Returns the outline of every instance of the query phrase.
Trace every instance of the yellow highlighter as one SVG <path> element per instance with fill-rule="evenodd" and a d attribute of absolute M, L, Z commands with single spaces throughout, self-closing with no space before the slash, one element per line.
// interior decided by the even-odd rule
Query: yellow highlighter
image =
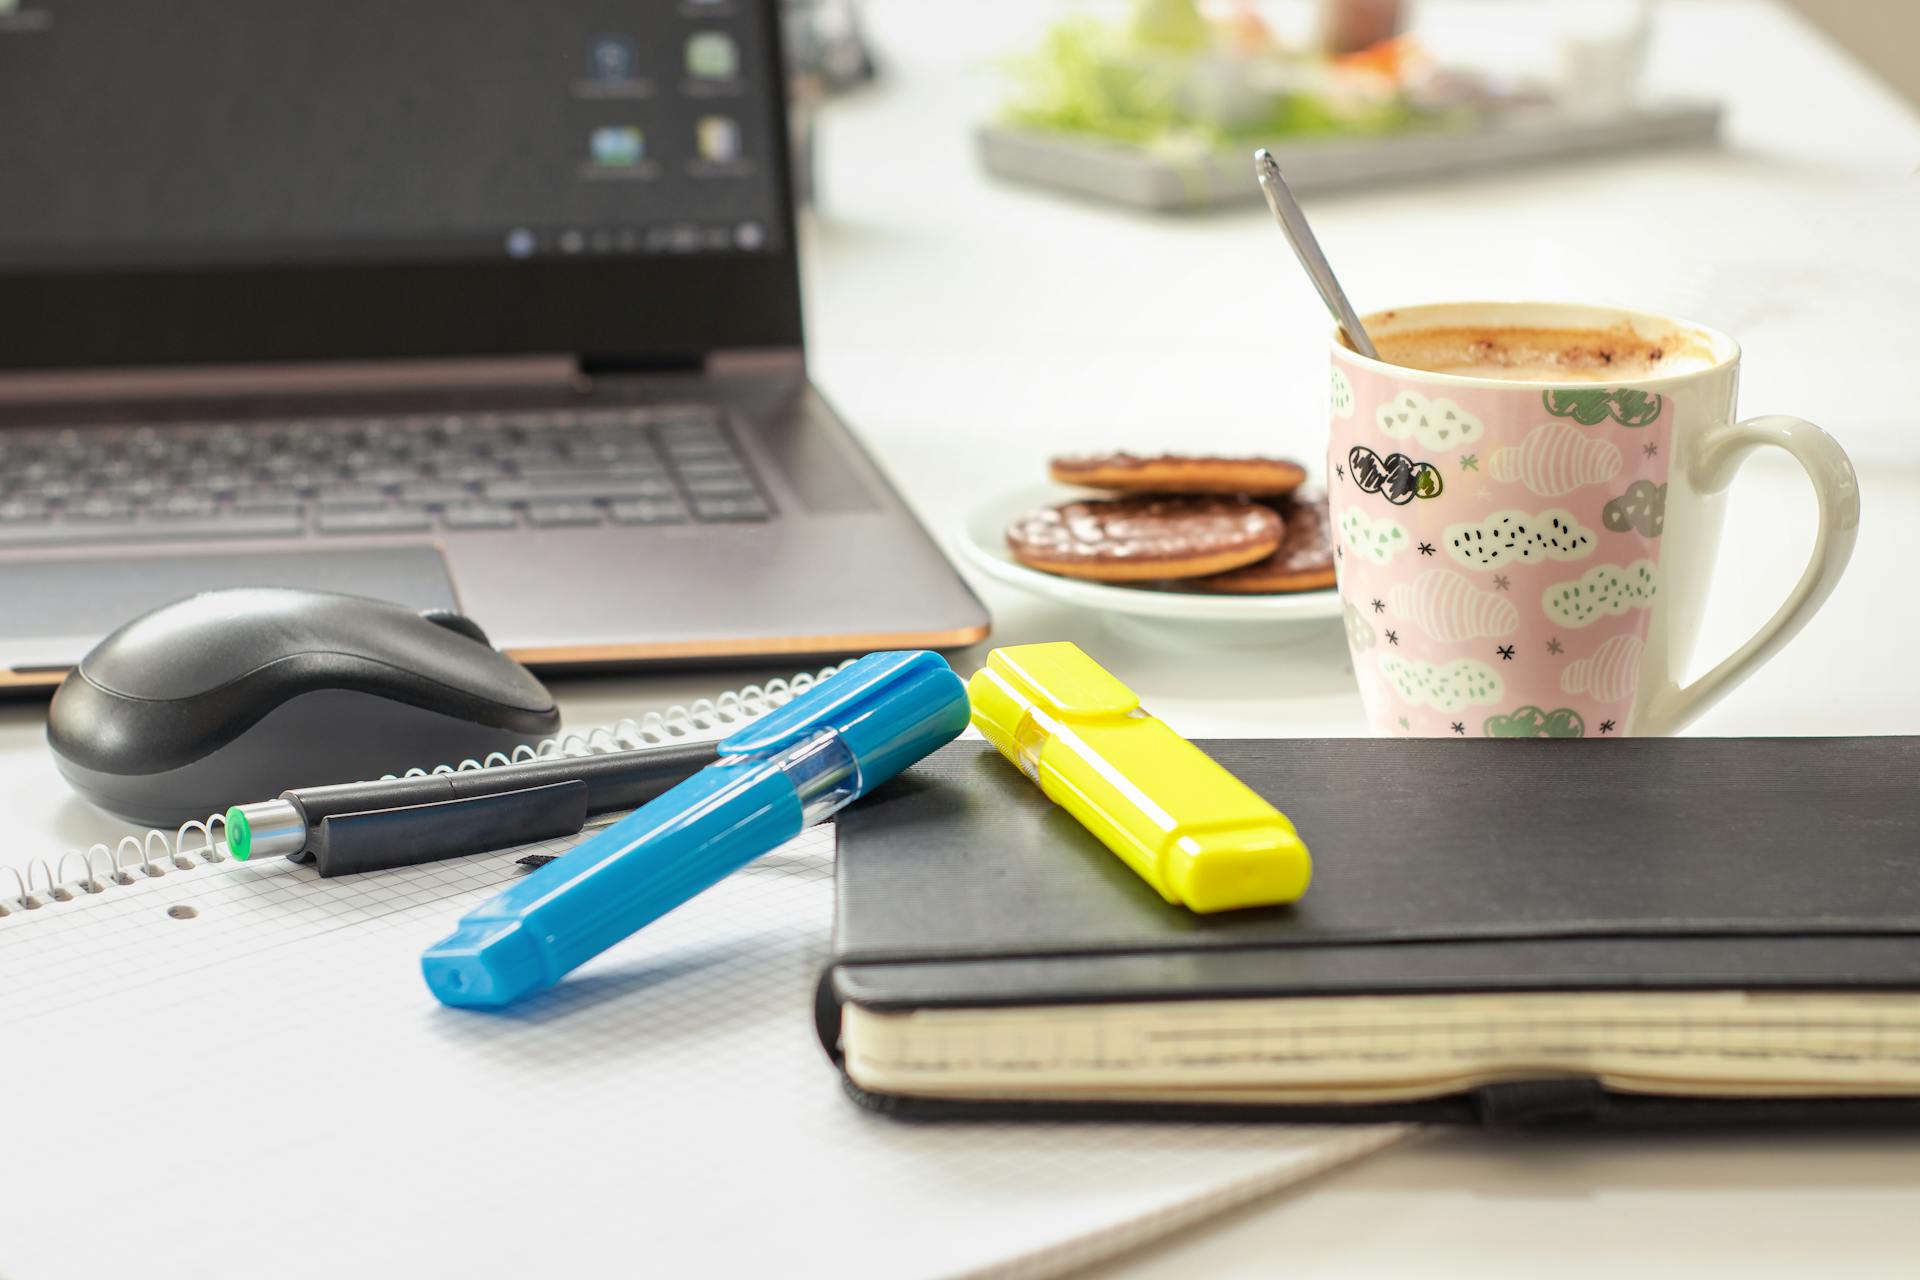
<path fill-rule="evenodd" d="M 972 723 L 1006 756 L 1168 901 L 1202 913 L 1291 902 L 1305 893 L 1312 869 L 1309 854 L 1290 820 L 1187 740 L 1142 709 L 1136 695 L 1069 641 L 998 648 L 968 683 Z"/>

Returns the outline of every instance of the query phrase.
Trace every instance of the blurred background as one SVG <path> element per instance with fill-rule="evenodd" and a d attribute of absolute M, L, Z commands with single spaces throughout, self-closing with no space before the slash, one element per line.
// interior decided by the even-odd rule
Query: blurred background
<path fill-rule="evenodd" d="M 1260 201 L 1248 163 L 1254 145 L 1276 150 L 1359 310 L 1476 297 L 1581 300 L 1673 314 L 1729 332 L 1743 344 L 1742 413 L 1797 413 L 1833 430 L 1862 469 L 1869 537 L 1912 537 L 1920 464 L 1905 379 L 1920 283 L 1911 229 L 1920 225 L 1919 6 L 1856 0 L 1408 0 L 1404 3 L 1209 0 L 1205 3 L 870 0 L 829 6 L 835 31 L 857 34 L 874 79 L 816 91 L 808 150 L 815 199 L 805 227 L 810 359 L 821 386 L 864 431 L 930 528 L 951 531 L 980 496 L 1041 479 L 1048 454 L 1116 449 L 1258 451 L 1323 463 L 1326 316 Z M 1723 652 L 1755 629 L 1798 573 L 1812 531 L 1812 499 L 1790 461 L 1759 457 L 1730 495 L 1728 538 L 1756 568 L 1718 584 L 1702 653 Z M 1712 717 L 1711 732 L 1789 732 L 1875 711 L 1774 668 L 1753 681 L 1797 686 L 1744 697 Z M 1802 644 L 1811 649 L 1876 627 L 1878 588 L 1856 572 Z M 1044 618 L 998 592 L 988 598 L 1005 633 Z M 1182 676 L 1196 698 L 1231 698 L 1238 677 Z M 1264 692 L 1297 693 L 1288 668 L 1262 674 Z"/>
<path fill-rule="evenodd" d="M 1884 376 L 1903 361 L 1907 335 L 1891 323 L 1851 328 L 1847 316 L 1906 317 L 1916 279 L 1904 247 L 1917 215 L 1913 102 L 1873 64 L 1914 77 L 1920 6 L 1822 0 L 1409 0 L 1405 3 L 1045 3 L 981 0 L 961 6 L 845 1 L 820 7 L 838 30 L 856 31 L 878 78 L 819 103 L 811 115 L 810 338 L 823 385 L 856 393 L 851 418 L 991 433 L 994 424 L 948 419 L 939 387 L 989 369 L 1006 418 L 1045 423 L 1048 446 L 1179 445 L 1209 435 L 1315 453 L 1323 316 L 1261 206 L 1244 159 L 1255 144 L 1278 151 L 1360 309 L 1471 296 L 1577 298 L 1676 313 L 1732 332 L 1747 347 L 1745 406 L 1818 415 L 1827 387 Z M 1195 202 L 1156 208 L 1126 201 L 1127 182 L 1197 174 Z M 1656 111 L 1674 112 L 1673 136 L 1622 129 L 1608 151 L 1553 146 L 1553 126 L 1587 142 Z M 1830 424 L 1858 451 L 1905 441 L 1906 423 L 1885 419 Z M 1545 148 L 1507 161 L 1475 151 L 1475 136 L 1545 129 Z M 1196 416 L 1193 376 L 1239 388 L 1230 408 Z M 1038 161 L 994 155 L 993 135 L 1051 145 Z M 1329 26 L 1377 45 L 1329 57 Z M 1207 198 L 1208 165 L 1224 154 L 1230 195 Z M 1114 161 L 1090 180 L 1064 172 L 1089 156 Z M 1317 149 L 1340 152 L 1346 167 L 1308 164 Z M 1370 146 L 1389 161 L 1366 173 Z M 999 465 L 978 453 L 953 465 Z"/>

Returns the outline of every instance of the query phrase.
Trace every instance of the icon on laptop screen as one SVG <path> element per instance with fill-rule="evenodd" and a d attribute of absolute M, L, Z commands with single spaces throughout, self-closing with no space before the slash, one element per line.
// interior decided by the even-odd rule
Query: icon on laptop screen
<path fill-rule="evenodd" d="M 715 115 L 701 118 L 696 125 L 697 148 L 701 159 L 711 163 L 726 163 L 736 161 L 740 158 L 742 148 L 739 124 L 730 117 Z"/>
<path fill-rule="evenodd" d="M 633 49 L 631 43 L 624 38 L 616 36 L 601 36 L 594 41 L 591 52 L 591 75 L 594 80 L 605 82 L 623 82 L 631 79 L 633 71 Z"/>
<path fill-rule="evenodd" d="M 601 167 L 629 167 L 639 164 L 645 154 L 643 130 L 633 126 L 603 126 L 594 129 L 590 136 L 590 151 L 593 163 Z"/>
<path fill-rule="evenodd" d="M 686 47 L 686 69 L 688 74 L 696 78 L 721 80 L 732 79 L 738 74 L 739 64 L 738 46 L 727 33 L 710 31 L 695 34 L 689 38 Z"/>

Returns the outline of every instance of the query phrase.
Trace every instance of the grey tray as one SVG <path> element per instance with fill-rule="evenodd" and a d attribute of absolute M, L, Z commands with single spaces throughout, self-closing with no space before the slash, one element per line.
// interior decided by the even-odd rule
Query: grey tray
<path fill-rule="evenodd" d="M 1722 114 L 1716 102 L 1653 103 L 1622 115 L 1596 119 L 1574 116 L 1553 107 L 1515 108 L 1492 117 L 1480 128 L 1352 138 L 1326 138 L 1268 144 L 1295 191 L 1319 191 L 1563 160 L 1571 156 L 1713 142 Z M 1260 201 L 1249 158 L 1256 143 L 1214 151 L 1174 153 L 1076 135 L 985 124 L 975 135 L 984 166 L 994 175 L 1148 210 L 1185 210 Z"/>

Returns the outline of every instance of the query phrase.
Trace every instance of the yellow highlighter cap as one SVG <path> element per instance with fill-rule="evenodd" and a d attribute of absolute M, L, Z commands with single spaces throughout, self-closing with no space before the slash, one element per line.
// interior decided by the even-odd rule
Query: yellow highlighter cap
<path fill-rule="evenodd" d="M 1138 696 L 1071 642 L 1063 641 L 997 648 L 988 654 L 987 666 L 1030 699 L 1062 718 L 1127 716 L 1140 706 Z"/>
<path fill-rule="evenodd" d="M 1021 758 L 1022 729 L 1032 730 L 1029 708 L 1038 708 L 1050 718 L 1061 720 L 1095 719 L 1130 716 L 1139 709 L 1139 697 L 1070 642 L 1049 642 L 998 648 L 989 652 L 986 665 L 968 680 L 972 723 L 1010 760 L 1027 770 L 1031 762 Z"/>

